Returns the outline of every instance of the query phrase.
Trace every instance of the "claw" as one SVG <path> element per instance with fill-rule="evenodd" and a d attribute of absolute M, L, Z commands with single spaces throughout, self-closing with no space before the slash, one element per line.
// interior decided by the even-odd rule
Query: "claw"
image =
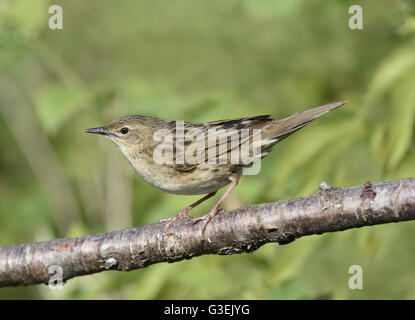
<path fill-rule="evenodd" d="M 168 229 L 173 222 L 179 218 L 183 219 L 188 218 L 192 219 L 191 218 L 188 214 L 193 208 L 215 195 L 216 191 L 215 191 L 206 195 L 186 208 L 184 209 L 175 216 L 170 218 L 165 219 L 161 219 L 160 222 L 167 222 L 167 223 L 164 230 L 164 234 L 165 236 Z"/>
<path fill-rule="evenodd" d="M 161 218 L 160 222 L 166 222 L 166 224 L 164 230 L 164 235 L 166 234 L 169 228 L 173 222 L 180 218 L 181 219 L 183 220 L 187 218 L 191 218 L 188 214 L 188 213 L 190 210 L 191 209 L 187 208 L 183 210 L 176 215 L 170 218 L 162 219 Z"/>
<path fill-rule="evenodd" d="M 201 230 L 201 236 L 203 240 L 206 228 L 206 227 L 211 220 L 213 224 L 214 222 L 215 216 L 218 211 L 220 206 L 225 199 L 228 195 L 236 186 L 239 180 L 239 176 L 235 174 L 228 179 L 232 181 L 232 183 L 213 208 L 209 213 L 201 217 L 193 219 L 193 224 L 204 219 L 204 223 Z M 165 227 L 164 234 L 165 236 L 168 229 L 173 222 L 179 218 L 183 219 L 186 218 L 191 218 L 187 214 L 190 210 L 211 197 L 217 192 L 215 191 L 208 194 L 188 207 L 183 210 L 178 214 L 172 218 L 164 219 L 160 220 L 160 222 L 167 222 Z"/>
<path fill-rule="evenodd" d="M 213 225 L 214 223 L 217 211 L 219 210 L 216 208 L 214 208 L 207 214 L 203 216 L 196 218 L 193 219 L 193 223 L 195 223 L 199 221 L 204 220 L 204 222 L 201 230 L 201 234 L 202 240 L 204 237 L 204 233 L 205 235 L 206 228 L 210 221 Z"/>

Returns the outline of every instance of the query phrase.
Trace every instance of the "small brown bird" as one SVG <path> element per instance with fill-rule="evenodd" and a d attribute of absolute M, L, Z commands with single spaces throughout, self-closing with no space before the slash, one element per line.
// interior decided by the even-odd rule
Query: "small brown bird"
<path fill-rule="evenodd" d="M 161 220 L 166 222 L 165 232 L 173 221 L 179 218 L 188 218 L 189 211 L 215 194 L 217 190 L 229 184 L 229 187 L 209 213 L 193 221 L 204 220 L 202 236 L 207 225 L 215 216 L 221 204 L 238 183 L 240 176 L 245 168 L 249 167 L 270 153 L 274 145 L 305 126 L 318 117 L 334 109 L 343 105 L 346 101 L 340 101 L 297 113 L 279 120 L 274 120 L 268 115 L 256 116 L 202 123 L 194 123 L 164 120 L 147 116 L 136 115 L 119 118 L 102 127 L 86 129 L 85 132 L 104 135 L 115 143 L 137 172 L 143 179 L 152 185 L 164 191 L 175 194 L 189 195 L 206 194 L 204 197 L 184 209 L 174 217 Z M 240 150 L 250 150 L 244 154 Z"/>

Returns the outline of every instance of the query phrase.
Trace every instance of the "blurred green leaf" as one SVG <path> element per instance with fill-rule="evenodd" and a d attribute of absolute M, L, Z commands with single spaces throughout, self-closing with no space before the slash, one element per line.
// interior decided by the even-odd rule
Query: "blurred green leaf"
<path fill-rule="evenodd" d="M 370 140 L 370 147 L 371 151 L 375 156 L 377 162 L 382 169 L 385 165 L 386 160 L 387 156 L 387 148 L 385 138 L 386 140 L 386 131 L 385 126 L 381 123 L 373 127 L 373 128 Z"/>
<path fill-rule="evenodd" d="M 411 16 L 409 16 L 405 21 L 405 22 L 399 29 L 399 31 L 403 34 L 407 34 L 414 33 L 415 31 L 415 17 Z"/>
<path fill-rule="evenodd" d="M 220 267 L 216 265 L 202 265 L 198 268 L 188 269 L 178 275 L 177 280 L 182 283 L 193 288 L 202 288 L 207 291 L 210 292 L 216 296 L 226 296 L 226 292 L 229 292 L 234 286 L 233 282 L 228 277 Z"/>
<path fill-rule="evenodd" d="M 46 131 L 54 135 L 66 121 L 76 112 L 81 108 L 86 106 L 88 99 L 88 95 L 82 90 L 75 87 L 68 87 L 57 84 L 56 85 L 46 86 L 37 91 L 35 98 L 35 105 L 36 111 L 43 126 Z"/>
<path fill-rule="evenodd" d="M 392 147 L 391 153 L 388 164 L 390 169 L 394 169 L 406 153 L 413 142 L 412 138 L 415 118 L 415 66 L 410 70 L 408 70 L 408 75 L 394 87 L 392 100 L 394 106 L 390 123 L 390 144 Z"/>
<path fill-rule="evenodd" d="M 312 161 L 306 166 L 307 172 L 306 172 L 302 186 L 298 192 L 301 195 L 308 194 L 315 191 L 322 181 L 322 177 L 325 177 L 326 181 L 329 181 L 329 177 L 341 167 L 341 161 L 344 157 L 345 152 L 350 152 L 352 144 L 363 137 L 362 126 L 357 125 L 354 130 L 348 132 L 340 138 L 336 142 L 325 148 L 324 152 L 321 153 L 316 160 Z"/>
<path fill-rule="evenodd" d="M 164 285 L 165 286 L 167 281 L 174 275 L 179 267 L 178 265 L 174 266 L 171 264 L 164 263 L 153 266 L 155 267 L 143 270 L 144 274 L 141 281 L 139 285 L 135 284 L 132 285 L 127 288 L 128 294 L 131 297 L 135 299 L 155 299 L 159 295 Z"/>
<path fill-rule="evenodd" d="M 309 288 L 305 287 L 302 281 L 293 279 L 283 283 L 279 286 L 275 287 L 274 289 L 270 291 L 269 295 L 269 299 L 282 300 L 307 299 L 311 299 L 314 298 L 313 291 Z"/>
<path fill-rule="evenodd" d="M 28 38 L 37 38 L 41 30 L 47 26 L 48 20 L 48 0 L 38 0 L 34 1 L 30 0 L 11 0 L 11 6 L 9 10 L 11 20 L 12 20 L 15 25 L 22 33 L 22 34 Z"/>
<path fill-rule="evenodd" d="M 313 237 L 313 241 L 305 241 L 305 239 L 300 239 L 295 241 L 287 246 L 278 247 L 278 250 L 276 258 L 276 262 L 271 268 L 271 273 L 266 281 L 270 285 L 275 286 L 286 281 L 296 278 L 306 266 L 306 262 L 309 255 L 312 254 L 315 249 L 318 245 L 320 239 L 316 237 Z"/>
<path fill-rule="evenodd" d="M 274 185 L 271 189 L 270 193 L 277 193 L 279 188 L 286 183 L 297 169 L 310 168 L 316 161 L 318 164 L 318 158 L 319 154 L 324 155 L 325 149 L 331 145 L 340 144 L 348 140 L 352 137 L 358 137 L 358 133 L 362 131 L 360 122 L 347 120 L 335 123 L 314 125 L 303 129 L 304 134 L 299 133 L 295 136 L 289 138 L 283 142 L 289 144 L 278 162 L 278 166 L 284 170 L 277 170 L 274 176 Z M 343 152 L 347 152 L 347 144 L 344 144 Z"/>
<path fill-rule="evenodd" d="M 415 148 L 412 148 L 412 150 L 410 154 L 406 157 L 404 159 L 397 169 L 392 176 L 392 173 L 389 178 L 392 179 L 404 178 L 411 177 L 415 177 L 414 165 L 415 163 Z"/>
<path fill-rule="evenodd" d="M 283 1 L 265 0 L 258 1 L 252 0 L 244 0 L 243 3 L 246 9 L 255 16 L 261 18 L 271 18 L 275 16 L 281 15 L 287 15 L 292 14 L 300 3 L 302 1 L 300 0 Z"/>
<path fill-rule="evenodd" d="M 415 67 L 415 49 L 414 45 L 410 43 L 410 44 L 399 49 L 384 61 L 375 74 L 370 84 L 368 92 L 366 96 L 367 103 L 372 109 L 376 108 L 376 104 L 380 99 L 384 98 L 384 94 L 389 90 L 406 74 Z"/>

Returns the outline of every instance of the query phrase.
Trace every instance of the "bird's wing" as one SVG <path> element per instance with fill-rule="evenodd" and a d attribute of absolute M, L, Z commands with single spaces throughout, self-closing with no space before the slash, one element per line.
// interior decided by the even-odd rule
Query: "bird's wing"
<path fill-rule="evenodd" d="M 184 131 L 180 134 L 176 132 L 174 140 L 174 156 L 173 167 L 178 171 L 191 171 L 198 165 L 204 163 L 213 163 L 235 164 L 236 167 L 242 167 L 251 165 L 256 161 L 264 157 L 270 153 L 273 146 L 287 137 L 304 127 L 315 119 L 328 112 L 343 105 L 346 101 L 341 101 L 300 112 L 279 120 L 273 120 L 269 115 L 265 115 L 218 121 L 203 123 L 184 123 Z M 235 154 L 239 159 L 233 159 Z M 239 152 L 231 152 L 236 149 Z"/>
<path fill-rule="evenodd" d="M 256 129 L 260 129 L 267 123 L 272 121 L 269 115 L 256 116 L 194 124 L 190 123 L 184 123 L 184 129 L 182 133 L 175 132 L 174 145 L 175 143 L 173 167 L 179 171 L 191 171 L 198 165 L 204 163 L 225 163 L 229 164 L 231 160 L 231 151 L 238 148 L 238 150 L 251 141 L 258 133 Z"/>

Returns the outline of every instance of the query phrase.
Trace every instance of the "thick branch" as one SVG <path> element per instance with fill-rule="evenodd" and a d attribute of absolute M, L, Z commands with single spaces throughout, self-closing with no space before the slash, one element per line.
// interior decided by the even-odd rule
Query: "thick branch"
<path fill-rule="evenodd" d="M 110 269 L 127 271 L 144 267 L 159 262 L 172 262 L 207 254 L 233 254 L 254 251 L 266 243 L 277 242 L 284 244 L 302 236 L 330 232 L 371 225 L 415 219 L 415 178 L 376 183 L 344 188 L 333 188 L 323 182 L 313 195 L 297 199 L 257 205 L 241 208 L 225 214 L 218 214 L 214 223 L 208 223 L 203 240 L 200 233 L 203 222 L 192 223 L 191 219 L 183 221 L 179 219 L 172 224 L 167 234 L 163 236 L 165 222 L 113 232 L 70 239 L 60 239 L 44 242 L 11 246 L 0 246 L 0 286 L 11 286 L 48 283 L 53 275 L 60 269 L 64 280 L 82 275 L 95 273 Z"/>

